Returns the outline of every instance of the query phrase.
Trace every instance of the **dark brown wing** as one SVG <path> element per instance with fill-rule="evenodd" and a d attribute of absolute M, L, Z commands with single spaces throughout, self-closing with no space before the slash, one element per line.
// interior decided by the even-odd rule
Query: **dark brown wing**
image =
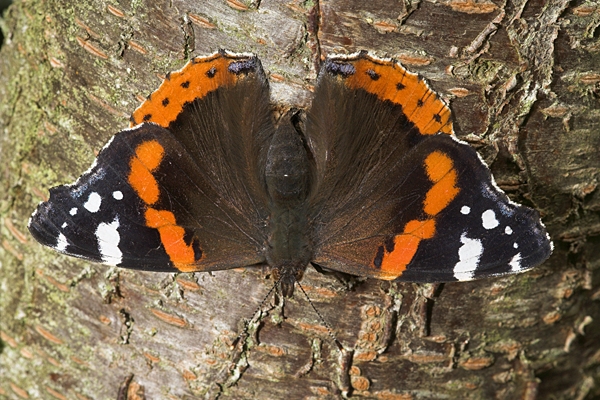
<path fill-rule="evenodd" d="M 123 267 L 161 271 L 177 270 L 186 271 L 214 270 L 256 264 L 264 261 L 263 249 L 266 238 L 267 201 L 264 180 L 267 146 L 274 131 L 270 112 L 268 84 L 258 58 L 248 55 L 237 55 L 221 52 L 209 57 L 194 59 L 180 71 L 170 74 L 165 81 L 133 115 L 133 123 L 144 123 L 135 128 L 118 133 L 100 153 L 94 166 L 72 185 L 53 188 L 48 202 L 42 203 L 31 219 L 30 230 L 37 240 L 63 253 Z"/>
<path fill-rule="evenodd" d="M 355 56 L 330 58 L 325 62 L 318 81 L 314 102 L 307 116 L 306 127 L 307 140 L 315 160 L 314 177 L 316 184 L 309 203 L 315 250 L 314 262 L 322 266 L 352 274 L 379 278 L 429 282 L 459 280 L 521 271 L 538 264 L 550 255 L 551 245 L 536 212 L 513 203 L 494 185 L 488 169 L 469 146 L 453 138 L 449 109 L 417 75 L 410 73 L 394 61 L 382 61 L 361 53 Z"/>

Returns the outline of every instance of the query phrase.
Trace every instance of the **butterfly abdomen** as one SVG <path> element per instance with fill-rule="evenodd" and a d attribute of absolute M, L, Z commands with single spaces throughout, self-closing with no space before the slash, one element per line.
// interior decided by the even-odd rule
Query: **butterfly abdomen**
<path fill-rule="evenodd" d="M 295 281 L 300 279 L 304 270 L 312 258 L 312 247 L 309 240 L 308 215 L 306 208 L 306 200 L 310 187 L 309 160 L 302 140 L 295 128 L 286 122 L 275 131 L 269 148 L 265 170 L 265 179 L 269 200 L 270 207 L 268 244 L 266 258 L 276 277 L 281 277 L 281 286 L 284 297 L 292 294 Z"/>
<path fill-rule="evenodd" d="M 273 210 L 269 218 L 269 232 L 266 259 L 271 268 L 277 270 L 284 275 L 290 273 L 295 276 L 298 270 L 303 271 L 312 259 L 312 247 L 308 233 L 308 222 L 306 211 L 304 207 L 285 207 Z"/>

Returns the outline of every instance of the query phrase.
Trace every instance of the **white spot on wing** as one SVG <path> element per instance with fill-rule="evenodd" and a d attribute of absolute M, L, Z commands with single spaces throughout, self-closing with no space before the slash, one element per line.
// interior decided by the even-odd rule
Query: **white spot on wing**
<path fill-rule="evenodd" d="M 114 191 L 112 194 L 114 199 L 118 200 L 122 200 L 123 199 L 123 195 L 121 191 Z"/>
<path fill-rule="evenodd" d="M 513 242 L 513 248 L 517 249 L 519 246 L 518 247 L 518 243 L 515 242 L 514 244 Z"/>
<path fill-rule="evenodd" d="M 483 252 L 483 246 L 480 240 L 468 238 L 464 232 L 460 239 L 463 245 L 460 247 L 458 252 L 460 261 L 454 266 L 454 277 L 461 281 L 469 280 L 473 279 L 473 273 L 478 267 L 480 258 Z"/>
<path fill-rule="evenodd" d="M 550 251 L 552 252 L 554 249 L 554 245 L 549 234 L 546 231 L 546 237 L 547 239 L 550 243 Z M 540 221 L 541 225 L 545 228 L 544 224 Z"/>
<path fill-rule="evenodd" d="M 519 253 L 518 252 L 515 256 L 514 255 L 509 263 L 509 264 L 511 268 L 511 272 L 516 273 L 516 272 L 520 272 L 522 268 L 521 265 L 521 254 Z"/>
<path fill-rule="evenodd" d="M 505 229 L 505 234 L 510 235 L 514 232 L 513 231 L 511 227 L 510 226 L 506 226 Z"/>
<path fill-rule="evenodd" d="M 119 247 L 120 240 L 120 236 L 118 229 L 120 225 L 118 218 L 116 216 L 112 223 L 100 223 L 95 231 L 95 235 L 97 239 L 99 252 L 100 252 L 103 263 L 116 266 L 122 262 L 122 253 Z"/>
<path fill-rule="evenodd" d="M 72 216 L 76 215 L 78 211 L 79 210 L 75 207 L 74 207 L 70 209 L 69 214 Z"/>
<path fill-rule="evenodd" d="M 57 243 L 55 247 L 56 250 L 62 252 L 64 252 L 65 251 L 68 244 L 66 237 L 61 233 L 60 233 L 57 239 Z"/>
<path fill-rule="evenodd" d="M 62 229 L 66 228 L 68 224 L 66 223 L 68 222 L 63 222 L 63 224 L 61 226 Z"/>
<path fill-rule="evenodd" d="M 460 211 L 463 215 L 467 215 L 469 214 L 471 210 L 470 207 L 466 206 L 462 206 L 461 210 Z"/>
<path fill-rule="evenodd" d="M 89 195 L 88 199 L 83 205 L 88 211 L 92 213 L 96 213 L 100 208 L 101 204 L 101 197 L 97 192 L 93 192 Z"/>
<path fill-rule="evenodd" d="M 496 219 L 496 215 L 494 211 L 490 209 L 488 209 L 482 213 L 482 224 L 485 229 L 489 230 L 497 227 L 499 224 L 498 220 Z"/>

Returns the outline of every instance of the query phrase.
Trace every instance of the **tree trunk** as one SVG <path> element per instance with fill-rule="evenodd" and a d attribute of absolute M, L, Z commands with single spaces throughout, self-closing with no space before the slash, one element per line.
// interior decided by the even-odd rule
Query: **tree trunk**
<path fill-rule="evenodd" d="M 0 311 L 0 398 L 114 399 L 243 398 L 336 398 L 343 394 L 382 399 L 469 398 L 477 399 L 591 399 L 600 397 L 600 274 L 600 169 L 600 47 L 599 43 L 600 7 L 594 2 L 559 0 L 405 0 L 401 1 L 293 0 L 287 2 L 250 0 L 103 2 L 92 0 L 72 2 L 30 0 L 13 3 L 2 20 L 5 41 L 0 54 L 0 155 L 3 167 L 0 177 Z M 307 107 L 320 60 L 328 54 L 365 50 L 399 59 L 408 68 L 423 75 L 438 93 L 450 100 L 458 136 L 474 145 L 492 168 L 498 183 L 513 199 L 539 209 L 556 246 L 551 259 L 530 273 L 491 280 L 437 285 L 395 283 L 351 278 L 347 283 L 309 269 L 302 282 L 307 294 L 347 351 L 343 356 L 330 338 L 326 327 L 298 289 L 293 300 L 270 299 L 263 305 L 259 320 L 248 325 L 251 335 L 234 351 L 231 346 L 272 285 L 260 270 L 247 269 L 206 273 L 168 274 L 120 270 L 60 256 L 38 245 L 27 233 L 27 218 L 53 185 L 75 181 L 113 134 L 128 126 L 128 116 L 169 71 L 178 69 L 192 56 L 208 54 L 220 48 L 257 53 L 270 76 L 273 103 Z"/>

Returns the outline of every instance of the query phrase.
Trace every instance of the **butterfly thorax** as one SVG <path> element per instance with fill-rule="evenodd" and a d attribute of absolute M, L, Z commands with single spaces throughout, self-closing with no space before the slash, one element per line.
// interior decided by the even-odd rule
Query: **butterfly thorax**
<path fill-rule="evenodd" d="M 271 268 L 275 279 L 279 279 L 283 295 L 289 297 L 293 294 L 294 283 L 301 279 L 305 269 L 312 258 L 312 247 L 308 236 L 309 228 L 306 206 L 306 200 L 309 189 L 309 163 L 302 139 L 291 124 L 277 128 L 271 142 L 268 153 L 265 171 L 266 184 L 269 197 L 270 216 L 268 221 L 269 231 L 266 255 L 267 262 Z"/>

